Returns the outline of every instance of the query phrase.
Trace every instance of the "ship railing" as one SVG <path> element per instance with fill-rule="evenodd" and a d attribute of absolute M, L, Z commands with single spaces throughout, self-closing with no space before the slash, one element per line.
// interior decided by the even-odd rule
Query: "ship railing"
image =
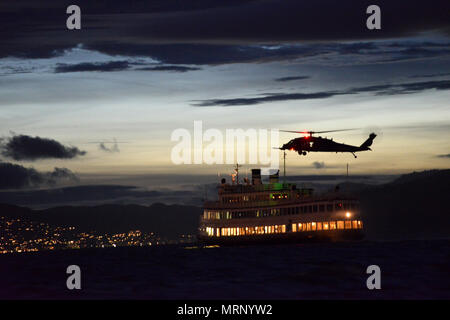
<path fill-rule="evenodd" d="M 260 201 L 243 201 L 239 202 L 225 203 L 217 201 L 204 201 L 204 207 L 210 209 L 242 208 L 263 207 L 284 205 L 288 205 L 299 204 L 309 202 L 337 201 L 340 200 L 351 200 L 353 201 L 357 199 L 350 197 L 346 197 L 334 195 L 335 196 L 313 197 L 304 197 L 297 199 L 268 200 Z"/>
<path fill-rule="evenodd" d="M 298 200 L 286 200 L 280 201 L 273 200 L 269 201 L 256 201 L 240 202 L 224 203 L 217 201 L 208 201 L 204 203 L 204 207 L 207 208 L 244 208 L 264 206 L 271 206 L 283 204 L 297 203 L 300 201 Z"/>

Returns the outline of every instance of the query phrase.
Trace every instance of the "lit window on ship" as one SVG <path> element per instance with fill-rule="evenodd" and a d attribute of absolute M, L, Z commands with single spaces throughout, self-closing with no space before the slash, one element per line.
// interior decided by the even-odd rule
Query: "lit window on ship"
<path fill-rule="evenodd" d="M 234 236 L 266 234 L 270 234 L 287 233 L 287 225 L 268 225 L 264 226 L 238 227 L 215 228 L 211 227 L 206 227 L 206 232 L 208 236 Z M 363 222 L 359 220 L 353 220 L 351 221 L 329 221 L 298 223 L 291 224 L 291 232 L 305 232 L 347 229 L 363 229 Z"/>

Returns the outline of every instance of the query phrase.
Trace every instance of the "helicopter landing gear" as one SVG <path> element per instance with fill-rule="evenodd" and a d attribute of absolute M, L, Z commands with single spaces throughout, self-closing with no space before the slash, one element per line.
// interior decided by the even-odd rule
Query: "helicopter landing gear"
<path fill-rule="evenodd" d="M 358 157 L 356 156 L 355 153 L 352 152 L 352 153 L 355 159 L 356 158 Z"/>

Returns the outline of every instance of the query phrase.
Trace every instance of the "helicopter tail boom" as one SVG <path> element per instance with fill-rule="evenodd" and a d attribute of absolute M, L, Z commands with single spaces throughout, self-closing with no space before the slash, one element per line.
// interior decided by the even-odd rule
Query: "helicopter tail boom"
<path fill-rule="evenodd" d="M 371 133 L 369 136 L 369 137 L 362 145 L 361 143 L 360 149 L 363 150 L 372 150 L 369 147 L 372 145 L 373 141 L 377 135 L 375 133 Z"/>

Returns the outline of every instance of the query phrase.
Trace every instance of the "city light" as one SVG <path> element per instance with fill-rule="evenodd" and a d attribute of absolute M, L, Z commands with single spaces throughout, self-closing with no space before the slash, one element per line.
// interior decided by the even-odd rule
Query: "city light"
<path fill-rule="evenodd" d="M 88 233 L 79 231 L 73 226 L 67 227 L 53 227 L 45 223 L 30 221 L 23 219 L 12 218 L 0 216 L 0 254 L 34 252 L 38 251 L 71 249 L 94 248 L 120 247 L 135 246 L 150 246 L 154 243 L 159 244 L 191 243 L 196 238 L 192 235 L 180 235 L 179 240 L 170 240 L 162 239 L 153 232 L 143 232 L 139 230 L 131 230 L 127 232 L 111 234 L 92 231 Z"/>

